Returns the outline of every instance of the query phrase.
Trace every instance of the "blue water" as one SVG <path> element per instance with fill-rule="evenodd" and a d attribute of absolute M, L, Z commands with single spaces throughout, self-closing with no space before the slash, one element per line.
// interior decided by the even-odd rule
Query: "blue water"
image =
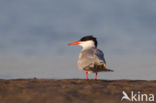
<path fill-rule="evenodd" d="M 155 75 L 156 47 L 155 49 L 156 41 L 156 20 L 155 22 L 156 14 L 155 15 L 156 9 L 155 5 L 156 1 L 141 1 L 143 2 L 135 1 L 128 1 L 122 0 L 117 2 L 115 1 L 99 1 L 81 0 L 77 1 L 69 0 L 25 0 L 16 0 L 12 1 L 7 0 L 3 1 L 0 1 L 0 10 L 1 14 L 0 19 L 0 79 L 25 78 L 51 78 L 55 79 L 74 78 L 85 78 L 85 73 L 77 68 L 77 58 L 81 48 L 77 46 L 69 47 L 67 44 L 71 42 L 79 40 L 83 35 L 94 35 L 99 40 L 98 47 L 104 52 L 108 67 L 115 71 L 112 73 L 99 73 L 98 78 L 103 79 L 138 79 L 155 80 L 156 76 Z M 90 78 L 94 78 L 94 74 L 90 74 Z"/>

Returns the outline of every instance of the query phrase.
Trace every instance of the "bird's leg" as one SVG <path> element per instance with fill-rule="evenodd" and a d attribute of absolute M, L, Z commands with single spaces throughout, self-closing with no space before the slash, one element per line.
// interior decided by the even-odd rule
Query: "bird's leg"
<path fill-rule="evenodd" d="M 86 72 L 86 80 L 88 80 L 88 72 Z"/>
<path fill-rule="evenodd" d="M 96 71 L 96 75 L 94 79 L 95 80 L 97 80 L 97 73 Z"/>

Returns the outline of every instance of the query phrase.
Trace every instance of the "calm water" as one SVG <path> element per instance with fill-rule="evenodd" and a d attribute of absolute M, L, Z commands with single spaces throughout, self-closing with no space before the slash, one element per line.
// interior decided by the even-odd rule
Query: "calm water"
<path fill-rule="evenodd" d="M 12 1 L 6 0 L 4 1 L 0 1 L 0 10 L 1 14 L 0 19 L 0 78 L 6 79 L 13 78 L 31 78 L 35 77 L 40 78 L 53 78 L 57 79 L 66 78 L 85 78 L 85 73 L 77 68 L 77 57 L 81 49 L 81 48 L 77 46 L 70 47 L 66 44 L 80 39 L 83 35 L 93 35 L 98 38 L 99 44 L 99 48 L 104 51 L 108 67 L 115 71 L 112 73 L 99 73 L 99 78 L 104 79 L 143 79 L 152 80 L 156 79 L 155 73 L 156 73 L 155 65 L 156 57 L 156 47 L 155 49 L 156 41 L 156 13 L 156 6 L 155 8 L 156 1 L 141 1 L 143 2 L 129 0 L 129 1 L 122 0 L 117 2 L 115 1 L 99 1 L 81 0 L 77 1 L 69 0 L 33 0 L 16 0 Z M 90 78 L 94 78 L 94 74 L 90 74 Z"/>

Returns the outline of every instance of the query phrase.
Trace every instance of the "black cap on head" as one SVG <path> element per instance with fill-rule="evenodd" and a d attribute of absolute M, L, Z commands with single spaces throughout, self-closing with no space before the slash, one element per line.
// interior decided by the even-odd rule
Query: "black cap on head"
<path fill-rule="evenodd" d="M 82 41 L 84 41 L 93 40 L 96 47 L 97 47 L 97 42 L 96 38 L 91 35 L 83 37 L 79 40 Z"/>

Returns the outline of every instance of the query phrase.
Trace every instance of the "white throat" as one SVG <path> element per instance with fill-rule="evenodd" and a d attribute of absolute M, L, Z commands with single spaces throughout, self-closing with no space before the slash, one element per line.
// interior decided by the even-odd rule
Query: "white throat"
<path fill-rule="evenodd" d="M 78 45 L 82 46 L 82 50 L 83 50 L 95 47 L 94 41 L 90 40 L 88 41 L 84 41 L 80 42 L 80 44 Z"/>

